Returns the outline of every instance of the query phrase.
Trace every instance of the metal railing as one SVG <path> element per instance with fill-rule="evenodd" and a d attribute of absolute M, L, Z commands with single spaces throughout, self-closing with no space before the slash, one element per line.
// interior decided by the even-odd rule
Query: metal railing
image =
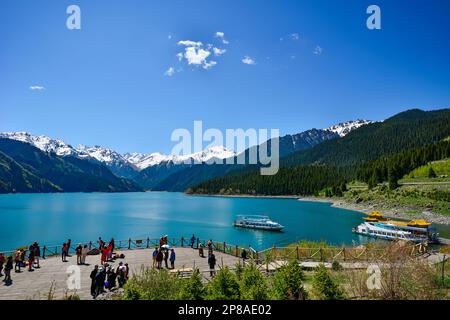
<path fill-rule="evenodd" d="M 241 257 L 244 248 L 247 253 L 247 258 L 258 263 L 262 263 L 268 261 L 296 259 L 300 261 L 341 262 L 356 262 L 380 259 L 386 254 L 386 250 L 381 248 L 369 248 L 364 246 L 358 247 L 329 247 L 307 248 L 293 245 L 286 247 L 274 247 L 259 251 L 249 247 L 245 248 L 240 246 L 224 242 L 195 238 L 192 248 L 199 249 L 202 245 L 207 255 L 208 246 L 208 242 L 211 241 L 212 250 L 237 257 Z M 160 246 L 160 238 L 133 239 L 129 238 L 128 240 L 114 240 L 114 249 L 119 250 L 125 250 L 148 249 Z M 58 255 L 62 253 L 62 245 L 45 245 L 41 247 L 41 258 Z M 168 238 L 166 243 L 172 247 L 191 247 L 191 237 L 182 237 L 180 238 Z M 410 245 L 411 255 L 417 255 L 429 252 L 428 247 L 423 244 L 415 244 Z M 76 245 L 87 246 L 90 252 L 95 249 L 100 249 L 97 242 L 90 241 L 83 243 L 77 243 Z M 1 252 L 6 256 L 11 255 L 15 257 L 17 250 Z M 25 251 L 25 259 L 28 259 L 28 249 L 24 247 L 20 247 Z M 69 249 L 69 253 L 75 253 L 76 247 L 72 246 Z"/>

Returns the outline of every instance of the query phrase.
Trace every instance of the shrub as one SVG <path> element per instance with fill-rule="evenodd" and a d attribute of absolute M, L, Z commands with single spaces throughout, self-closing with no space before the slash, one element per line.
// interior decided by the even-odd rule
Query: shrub
<path fill-rule="evenodd" d="M 307 297 L 307 293 L 303 286 L 304 276 L 303 271 L 297 260 L 291 260 L 288 264 L 281 267 L 272 279 L 272 298 L 279 300 L 305 300 Z"/>
<path fill-rule="evenodd" d="M 184 280 L 180 291 L 179 298 L 182 300 L 204 300 L 206 293 L 206 289 L 202 282 L 201 274 L 198 269 L 195 269 L 192 275 L 189 279 Z"/>
<path fill-rule="evenodd" d="M 176 276 L 170 273 L 166 270 L 157 270 L 153 268 L 142 268 L 139 274 L 135 275 L 128 281 L 124 287 L 124 300 L 175 300 L 179 295 L 181 280 Z"/>
<path fill-rule="evenodd" d="M 313 279 L 313 293 L 316 298 L 322 300 L 339 300 L 344 298 L 343 291 L 339 287 L 339 286 L 330 275 L 324 264 L 320 264 L 317 268 L 314 274 Z"/>
<path fill-rule="evenodd" d="M 227 268 L 229 267 L 224 267 L 217 272 L 216 276 L 212 279 L 207 288 L 207 292 L 206 299 L 211 300 L 238 300 L 240 297 L 239 284 L 237 280 L 235 275 Z"/>
<path fill-rule="evenodd" d="M 242 277 L 240 281 L 240 286 L 241 298 L 244 300 L 266 300 L 268 297 L 268 285 L 266 279 L 258 269 L 254 263 L 250 263 L 244 267 L 242 273 Z"/>

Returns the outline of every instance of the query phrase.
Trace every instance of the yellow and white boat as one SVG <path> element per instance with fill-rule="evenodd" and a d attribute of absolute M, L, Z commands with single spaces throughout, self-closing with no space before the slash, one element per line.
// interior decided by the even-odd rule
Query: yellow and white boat
<path fill-rule="evenodd" d="M 416 242 L 422 242 L 439 243 L 439 236 L 435 229 L 430 222 L 423 220 L 399 221 L 391 220 L 383 216 L 383 214 L 379 212 L 371 212 L 363 219 L 366 221 L 359 225 L 355 228 L 353 228 L 353 232 L 363 235 L 388 240 L 402 240 Z"/>

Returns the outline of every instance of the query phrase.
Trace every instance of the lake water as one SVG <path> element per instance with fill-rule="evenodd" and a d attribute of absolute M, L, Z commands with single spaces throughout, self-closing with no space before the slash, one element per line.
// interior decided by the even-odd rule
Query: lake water
<path fill-rule="evenodd" d="M 353 234 L 351 229 L 359 223 L 362 217 L 360 213 L 332 207 L 327 203 L 305 202 L 289 199 L 271 199 L 204 197 L 189 196 L 179 193 L 150 193 L 131 193 L 109 194 L 104 193 L 28 194 L 0 195 L 0 250 L 8 250 L 37 241 L 42 245 L 59 245 L 70 237 L 73 243 L 95 241 L 100 236 L 106 240 L 113 237 L 117 240 L 155 238 L 167 233 L 170 238 L 190 237 L 193 233 L 201 239 L 211 239 L 238 245 L 250 245 L 255 248 L 261 249 L 276 245 L 284 245 L 300 240 L 323 240 L 332 244 L 348 244 L 364 242 L 366 238 Z M 280 233 L 233 228 L 232 223 L 237 214 L 250 214 L 267 215 L 285 226 L 284 232 Z"/>

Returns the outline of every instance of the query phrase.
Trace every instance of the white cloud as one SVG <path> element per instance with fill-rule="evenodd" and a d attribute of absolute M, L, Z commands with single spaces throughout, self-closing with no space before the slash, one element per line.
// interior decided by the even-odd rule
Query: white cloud
<path fill-rule="evenodd" d="M 201 65 L 205 64 L 208 57 L 210 56 L 211 52 L 203 49 L 202 48 L 198 49 L 195 47 L 187 47 L 185 51 L 185 52 L 184 56 L 187 61 L 189 65 Z"/>
<path fill-rule="evenodd" d="M 291 35 L 290 33 L 290 38 L 293 40 L 299 40 L 300 38 L 300 37 L 299 33 L 292 33 Z"/>
<path fill-rule="evenodd" d="M 184 41 L 180 41 L 179 40 L 178 45 L 182 45 L 188 47 L 199 47 L 203 46 L 202 42 L 197 42 L 189 40 L 182 40 Z"/>
<path fill-rule="evenodd" d="M 256 61 L 250 57 L 249 56 L 245 56 L 242 60 L 243 63 L 249 65 L 256 65 Z"/>
<path fill-rule="evenodd" d="M 210 60 L 212 61 L 206 62 L 204 63 L 203 68 L 207 70 L 208 70 L 218 64 L 216 63 L 218 62 L 214 61 Z"/>
<path fill-rule="evenodd" d="M 44 86 L 34 85 L 35 86 L 30 86 L 29 89 L 33 91 L 40 91 L 45 90 L 45 87 Z"/>
<path fill-rule="evenodd" d="M 208 60 L 211 56 L 213 52 L 215 56 L 220 56 L 224 54 L 226 50 L 213 47 L 212 45 L 208 44 L 205 47 L 202 42 L 198 42 L 189 40 L 178 41 L 178 45 L 185 46 L 185 51 L 177 54 L 178 61 L 183 61 L 184 58 L 188 65 L 198 66 L 204 68 L 202 69 L 208 70 L 217 65 L 217 61 Z"/>
<path fill-rule="evenodd" d="M 229 40 L 228 42 L 225 38 L 225 33 L 223 32 L 216 32 L 215 35 L 215 37 L 221 39 L 222 43 L 225 44 L 229 44 Z"/>
<path fill-rule="evenodd" d="M 317 55 L 321 55 L 323 51 L 323 50 L 320 46 L 316 46 L 314 50 L 313 51 L 314 54 Z"/>
<path fill-rule="evenodd" d="M 164 74 L 165 76 L 172 77 L 175 73 L 175 69 L 172 67 L 170 67 Z"/>
<path fill-rule="evenodd" d="M 220 56 L 226 53 L 227 50 L 226 49 L 222 49 L 214 47 L 213 50 L 215 56 Z"/>

